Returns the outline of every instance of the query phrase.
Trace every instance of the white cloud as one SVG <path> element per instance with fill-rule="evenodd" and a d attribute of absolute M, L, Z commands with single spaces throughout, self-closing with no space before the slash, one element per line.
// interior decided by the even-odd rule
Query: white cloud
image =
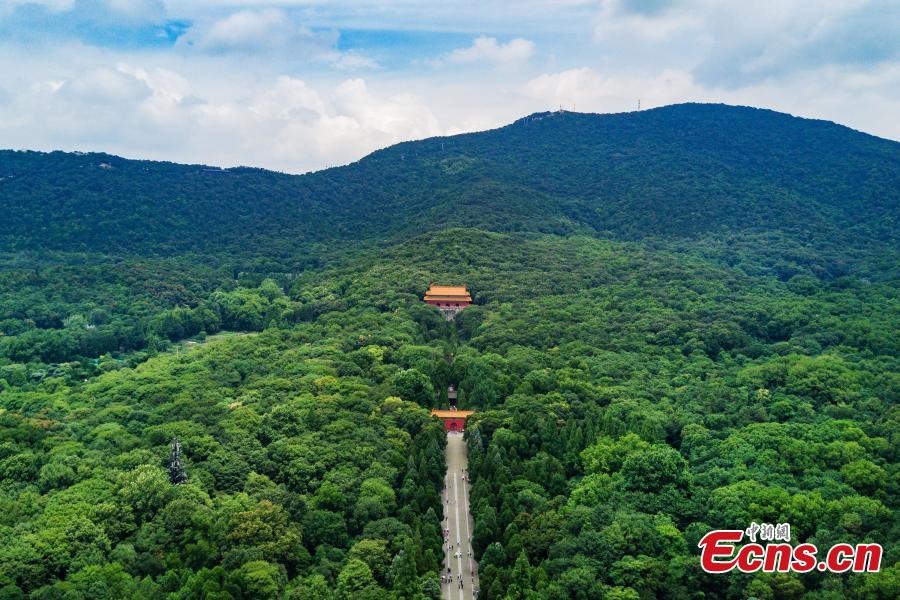
<path fill-rule="evenodd" d="M 630 44 L 632 50 L 636 45 L 648 43 L 654 44 L 668 41 L 677 36 L 688 33 L 695 33 L 702 30 L 703 20 L 694 14 L 666 14 L 662 15 L 628 14 L 622 15 L 605 11 L 601 13 L 593 32 L 594 40 L 601 43 L 609 41 L 623 45 L 628 49 Z"/>
<path fill-rule="evenodd" d="M 543 74 L 531 80 L 524 85 L 524 92 L 534 98 L 542 100 L 549 106 L 564 106 L 569 109 L 579 107 L 583 110 L 588 110 L 588 104 L 594 103 L 606 94 L 604 81 L 598 74 L 588 67 L 583 67 L 550 74 Z"/>
<path fill-rule="evenodd" d="M 240 154 L 229 148 L 219 162 L 233 165 L 237 156 L 245 157 L 243 162 L 260 163 L 246 157 L 267 157 L 268 166 L 296 172 L 313 168 L 343 164 L 384 146 L 404 140 L 440 134 L 437 119 L 418 97 L 407 94 L 374 94 L 362 79 L 348 79 L 329 90 L 314 87 L 302 80 L 282 75 L 271 85 L 243 101 L 234 101 L 220 104 L 209 102 L 192 109 L 198 118 L 197 133 L 202 131 L 219 145 L 227 138 L 223 149 L 237 144 Z"/>
<path fill-rule="evenodd" d="M 388 144 L 442 133 L 436 117 L 421 98 L 408 93 L 372 90 L 362 78 L 347 79 L 331 85 L 315 84 L 285 75 L 253 84 L 248 79 L 224 90 L 204 85 L 199 89 L 183 75 L 167 68 L 144 68 L 126 62 L 115 65 L 78 70 L 59 80 L 46 79 L 26 89 L 18 89 L 0 107 L 0 136 L 12 146 L 37 149 L 102 150 L 127 156 L 226 165 L 248 164 L 293 172 L 300 172 L 347 163 Z"/>
<path fill-rule="evenodd" d="M 205 25 L 197 26 L 184 38 L 184 42 L 208 50 L 249 50 L 286 45 L 300 38 L 306 40 L 312 39 L 314 35 L 309 29 L 294 24 L 281 9 L 264 9 L 262 10 L 244 10 L 236 12 L 224 18 Z"/>
<path fill-rule="evenodd" d="M 900 58 L 900 38 L 895 34 L 900 26 L 900 15 L 894 0 L 864 0 L 811 2 L 807 0 L 755 0 L 751 2 L 719 2 L 715 0 L 655 0 L 649 3 L 624 0 L 605 0 L 596 14 L 593 37 L 600 52 L 622 61 L 621 66 L 637 64 L 658 70 L 673 67 L 688 70 L 707 84 L 738 86 L 759 82 L 767 78 L 790 78 L 794 73 L 829 65 L 867 65 Z"/>
<path fill-rule="evenodd" d="M 532 41 L 521 38 L 515 38 L 504 44 L 499 42 L 493 37 L 480 36 L 474 40 L 470 47 L 453 50 L 441 60 L 451 63 L 489 63 L 506 66 L 515 66 L 520 65 L 528 61 L 534 53 L 535 45 Z"/>
<path fill-rule="evenodd" d="M 338 33 L 330 30 L 316 31 L 299 23 L 295 17 L 280 9 L 240 10 L 220 19 L 203 21 L 195 25 L 184 35 L 179 38 L 178 45 L 183 49 L 191 49 L 220 54 L 234 53 L 257 57 L 267 61 L 314 62 L 329 66 L 340 71 L 354 71 L 379 68 L 378 62 L 356 50 L 342 51 L 337 49 Z"/>
<path fill-rule="evenodd" d="M 406 139 L 483 129 L 501 125 L 531 112 L 563 106 L 581 111 L 615 112 L 635 109 L 638 98 L 646 108 L 681 101 L 744 103 L 838 122 L 900 140 L 900 44 L 896 35 L 898 15 L 885 0 L 822 1 L 764 0 L 754 3 L 723 3 L 712 0 L 566 0 L 562 3 L 522 0 L 514 14 L 498 0 L 473 0 L 435 5 L 416 0 L 390 0 L 376 4 L 350 0 L 328 3 L 317 0 L 250 0 L 162 2 L 155 0 L 39 0 L 54 10 L 15 10 L 21 0 L 0 0 L 0 134 L 3 145 L 37 149 L 102 150 L 129 156 L 227 165 L 248 164 L 297 172 L 352 161 L 377 148 Z M 192 24 L 175 45 L 147 41 L 157 28 L 166 41 L 186 24 Z M 142 43 L 115 44 L 133 34 L 146 36 Z M 422 69 L 424 56 L 434 65 L 459 68 Z M 115 29 L 122 15 L 131 15 L 128 27 Z M 162 8 L 171 20 L 159 27 Z"/>
<path fill-rule="evenodd" d="M 123 102 L 139 102 L 151 94 L 152 90 L 147 86 L 146 82 L 121 69 L 101 67 L 88 70 L 82 73 L 80 77 L 68 80 L 60 88 L 58 94 L 82 101 L 100 105 L 105 104 Z"/>
<path fill-rule="evenodd" d="M 676 70 L 668 70 L 653 76 L 627 75 L 603 76 L 587 66 L 555 73 L 542 74 L 523 85 L 524 94 L 541 101 L 549 108 L 561 107 L 582 112 L 618 112 L 635 110 L 639 99 L 644 107 L 657 106 L 674 102 L 700 99 L 702 93 L 688 72 Z"/>
<path fill-rule="evenodd" d="M 378 62 L 372 58 L 355 51 L 340 52 L 335 51 L 323 54 L 321 58 L 331 65 L 330 66 L 339 71 L 352 71 L 381 68 Z"/>

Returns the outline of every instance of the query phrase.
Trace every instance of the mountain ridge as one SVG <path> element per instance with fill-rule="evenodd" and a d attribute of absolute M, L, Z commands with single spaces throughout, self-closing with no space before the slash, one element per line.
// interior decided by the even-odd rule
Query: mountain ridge
<path fill-rule="evenodd" d="M 900 144 L 825 121 L 804 119 L 765 109 L 701 104 L 680 104 L 637 112 L 608 114 L 562 112 L 536 113 L 494 130 L 400 143 L 374 152 L 354 163 L 297 176 L 250 167 L 224 168 L 127 159 L 103 153 L 0 151 L 0 210 L 10 216 L 0 227 L 0 251 L 46 250 L 161 254 L 216 251 L 220 246 L 290 238 L 293 244 L 342 243 L 412 235 L 449 226 L 562 234 L 588 232 L 613 239 L 690 238 L 724 232 L 756 232 L 776 229 L 823 247 L 834 238 L 852 246 L 895 244 L 899 203 Z"/>
<path fill-rule="evenodd" d="M 561 115 L 573 115 L 587 117 L 617 117 L 674 110 L 683 107 L 720 108 L 756 111 L 811 123 L 816 123 L 828 127 L 834 127 L 869 138 L 900 144 L 899 140 L 884 137 L 831 120 L 800 116 L 763 107 L 710 102 L 683 102 L 638 110 L 606 113 L 576 111 L 567 109 L 539 111 L 518 118 L 509 123 L 492 128 L 455 134 L 429 136 L 424 138 L 400 141 L 385 147 L 373 150 L 359 158 L 340 165 L 332 165 L 300 173 L 292 173 L 249 164 L 226 166 L 208 163 L 181 162 L 173 160 L 131 157 L 100 150 L 37 150 L 25 148 L 0 148 L 0 154 L 29 154 L 42 156 L 65 155 L 111 159 L 134 162 L 201 168 L 232 172 L 245 171 L 258 171 L 293 177 L 300 177 L 350 166 L 397 147 L 436 140 L 441 140 L 493 132 L 522 125 L 529 121 L 534 121 Z"/>

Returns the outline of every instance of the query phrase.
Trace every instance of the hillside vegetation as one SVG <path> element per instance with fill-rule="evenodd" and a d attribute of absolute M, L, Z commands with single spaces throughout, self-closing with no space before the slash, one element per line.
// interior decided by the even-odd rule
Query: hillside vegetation
<path fill-rule="evenodd" d="M 482 599 L 705 598 L 896 598 L 900 593 L 898 477 L 900 366 L 897 222 L 900 145 L 825 123 L 745 107 L 682 105 L 624 115 L 538 114 L 493 131 L 400 144 L 342 168 L 301 176 L 144 162 L 99 155 L 4 152 L 0 160 L 0 281 L 0 598 L 160 598 L 439 599 L 444 431 L 426 410 L 444 402 L 447 384 L 457 384 L 462 406 L 475 409 L 467 434 Z M 878 542 L 886 551 L 878 574 L 705 574 L 699 567 L 697 541 L 712 528 L 743 529 L 752 522 L 791 522 L 794 539 L 817 544 Z M 429 281 L 469 284 L 476 302 L 450 324 L 420 298 Z M 171 439 L 181 441 L 187 483 L 172 485 L 169 464 Z M 248 332 L 176 349 L 172 342 L 205 339 L 220 331 Z"/>
<path fill-rule="evenodd" d="M 220 251 L 262 239 L 283 244 L 342 239 L 376 239 L 452 226 L 476 227 L 492 231 L 595 232 L 620 240 L 649 237 L 684 238 L 706 233 L 783 232 L 801 236 L 821 249 L 839 239 L 859 248 L 897 239 L 898 177 L 897 143 L 862 134 L 831 123 L 800 119 L 766 110 L 718 105 L 679 105 L 635 113 L 600 115 L 563 112 L 532 115 L 497 130 L 400 144 L 375 153 L 353 164 L 302 176 L 290 176 L 251 168 L 219 169 L 202 166 L 127 160 L 103 154 L 4 152 L 0 155 L 0 209 L 6 217 L 0 225 L 4 249 L 169 254 L 182 251 Z"/>

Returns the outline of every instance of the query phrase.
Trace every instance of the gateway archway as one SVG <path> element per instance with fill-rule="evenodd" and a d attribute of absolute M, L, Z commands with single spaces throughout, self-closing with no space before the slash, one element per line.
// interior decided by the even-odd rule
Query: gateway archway
<path fill-rule="evenodd" d="M 471 415 L 475 411 L 465 410 L 460 410 L 452 409 L 448 410 L 432 409 L 431 414 L 443 420 L 447 431 L 460 432 L 465 430 L 465 424 L 467 417 Z"/>

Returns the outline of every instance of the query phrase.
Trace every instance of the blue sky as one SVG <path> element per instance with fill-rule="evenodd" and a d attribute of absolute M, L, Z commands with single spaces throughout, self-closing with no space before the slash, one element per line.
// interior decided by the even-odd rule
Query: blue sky
<path fill-rule="evenodd" d="M 404 140 L 496 127 L 531 112 L 560 107 L 589 112 L 619 112 L 677 102 L 724 102 L 766 107 L 808 117 L 828 119 L 887 138 L 900 140 L 900 8 L 895 0 L 756 0 L 747 3 L 706 0 L 558 0 L 431 2 L 396 0 L 386 2 L 291 0 L 278 2 L 181 0 L 0 0 L 0 146 L 31 149 L 100 150 L 132 157 L 230 165 L 247 164 L 297 173 L 350 162 L 377 148 Z"/>

